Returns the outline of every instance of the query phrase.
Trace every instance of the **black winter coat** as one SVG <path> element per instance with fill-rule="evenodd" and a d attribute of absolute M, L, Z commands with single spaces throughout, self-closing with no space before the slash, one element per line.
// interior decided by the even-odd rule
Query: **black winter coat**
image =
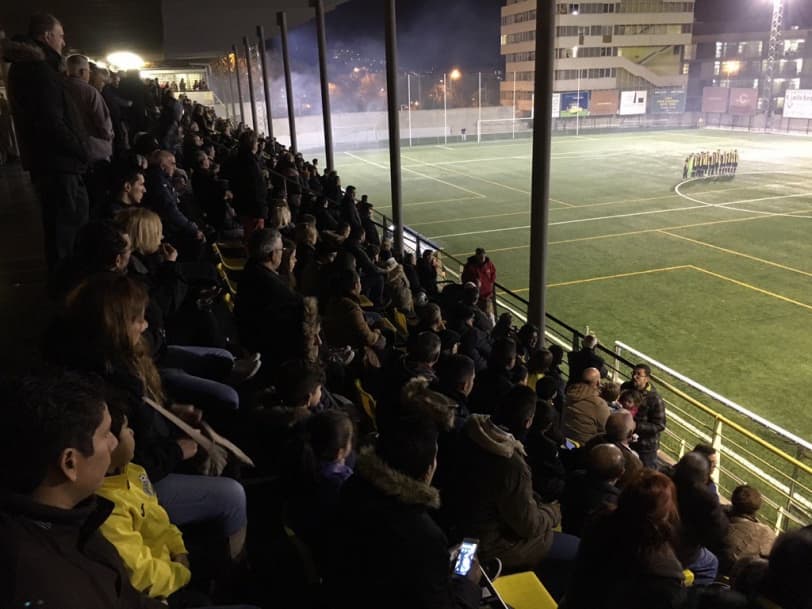
<path fill-rule="evenodd" d="M 143 203 L 144 207 L 152 210 L 160 216 L 163 226 L 164 235 L 169 242 L 175 241 L 178 237 L 194 237 L 198 230 L 198 226 L 184 215 L 180 209 L 178 195 L 170 178 L 157 166 L 152 166 L 147 171 L 145 176 L 147 189 Z"/>
<path fill-rule="evenodd" d="M 636 452 L 644 454 L 658 451 L 661 433 L 666 429 L 666 417 L 665 404 L 653 385 L 649 384 L 646 389 L 642 392 L 644 400 L 635 418 L 637 425 L 636 429 L 639 439 L 632 447 Z M 634 389 L 634 381 L 626 381 L 621 386 L 621 390 Z"/>
<path fill-rule="evenodd" d="M 55 172 L 59 173 L 82 174 L 86 171 L 88 158 L 87 147 L 87 138 L 80 115 L 65 87 L 64 80 L 59 71 L 61 58 L 52 48 L 32 40 L 15 40 L 4 45 L 4 58 L 12 64 L 8 76 L 9 99 L 18 135 L 23 167 L 36 176 Z"/>
<path fill-rule="evenodd" d="M 159 600 L 150 598 L 134 589 L 130 583 L 128 574 L 115 548 L 103 537 L 98 528 L 112 512 L 113 504 L 104 498 L 90 497 L 69 511 L 37 503 L 25 496 L 1 491 L 0 496 L 0 585 L 0 606 L 7 608 L 38 607 L 68 609 L 158 609 L 166 607 Z"/>
<path fill-rule="evenodd" d="M 561 500 L 562 522 L 562 529 L 564 533 L 582 536 L 586 524 L 598 514 L 603 512 L 610 511 L 616 507 L 620 491 L 617 487 L 593 476 L 584 471 L 576 471 L 568 480 Z"/>
<path fill-rule="evenodd" d="M 437 490 L 390 467 L 371 452 L 363 452 L 358 459 L 354 475 L 344 484 L 341 492 L 335 537 L 330 546 L 334 554 L 328 562 L 329 566 L 326 579 L 334 609 L 442 609 L 463 608 L 476 609 L 479 605 L 480 589 L 467 579 L 450 577 L 449 544 L 444 534 L 429 514 L 429 510 L 439 507 L 439 495 Z"/>
<path fill-rule="evenodd" d="M 267 187 L 260 164 L 256 157 L 248 151 L 239 151 L 235 157 L 229 160 L 223 170 L 225 176 L 229 181 L 230 188 L 234 195 L 232 205 L 239 216 L 251 218 L 267 218 L 268 214 L 267 193 Z"/>

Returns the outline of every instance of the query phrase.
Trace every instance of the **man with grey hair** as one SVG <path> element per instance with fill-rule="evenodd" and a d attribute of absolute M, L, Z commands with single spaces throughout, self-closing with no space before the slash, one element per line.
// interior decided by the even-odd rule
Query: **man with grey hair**
<path fill-rule="evenodd" d="M 263 362 L 270 366 L 297 357 L 295 345 L 301 342 L 305 312 L 304 298 L 294 291 L 278 272 L 282 262 L 284 248 L 281 234 L 275 229 L 267 228 L 253 232 L 249 240 L 249 258 L 241 275 L 235 308 L 235 319 L 241 343 L 245 348 L 262 354 Z"/>
<path fill-rule="evenodd" d="M 109 161 L 112 155 L 113 128 L 109 110 L 105 101 L 98 89 L 90 84 L 91 71 L 88 58 L 82 55 L 70 55 L 66 61 L 68 76 L 66 86 L 80 112 L 85 129 L 88 134 L 88 152 L 91 165 L 101 161 Z"/>
<path fill-rule="evenodd" d="M 61 53 L 65 43 L 63 26 L 52 14 L 33 15 L 29 23 L 28 39 L 9 41 L 4 45 L 4 58 L 12 64 L 8 76 L 9 97 L 19 140 L 23 168 L 29 171 L 41 204 L 46 261 L 49 271 L 53 272 L 59 262 L 71 254 L 76 233 L 81 226 L 87 222 L 89 202 L 83 176 L 87 168 L 86 134 L 81 119 L 60 73 L 62 57 Z"/>

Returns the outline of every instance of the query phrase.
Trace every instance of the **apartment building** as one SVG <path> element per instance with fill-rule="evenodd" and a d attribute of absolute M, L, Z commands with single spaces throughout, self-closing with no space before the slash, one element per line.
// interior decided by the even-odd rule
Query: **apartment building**
<path fill-rule="evenodd" d="M 554 92 L 614 90 L 651 90 L 657 88 L 685 88 L 687 83 L 686 51 L 691 47 L 694 16 L 694 2 L 660 0 L 624 0 L 617 2 L 556 2 L 556 24 Z M 500 87 L 501 104 L 512 105 L 515 96 L 517 112 L 530 113 L 534 86 L 536 18 L 536 0 L 507 0 L 501 12 L 501 52 L 506 61 L 505 78 Z"/>
<path fill-rule="evenodd" d="M 694 48 L 690 65 L 687 106 L 689 110 L 698 110 L 701 105 L 702 92 L 705 87 L 751 88 L 759 90 L 759 108 L 764 111 L 766 102 L 764 89 L 770 36 L 768 31 L 744 33 L 713 33 L 714 25 L 703 26 L 702 30 L 694 35 Z M 812 89 L 812 29 L 791 28 L 782 33 L 775 64 L 772 92 L 773 110 L 781 111 L 787 89 Z"/>

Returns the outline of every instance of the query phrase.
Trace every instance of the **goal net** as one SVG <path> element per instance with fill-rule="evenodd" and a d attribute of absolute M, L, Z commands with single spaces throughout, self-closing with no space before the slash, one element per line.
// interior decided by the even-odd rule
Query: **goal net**
<path fill-rule="evenodd" d="M 515 139 L 521 137 L 527 137 L 532 134 L 533 126 L 533 118 L 506 118 L 504 119 L 483 119 L 477 121 L 477 142 L 490 139 Z"/>

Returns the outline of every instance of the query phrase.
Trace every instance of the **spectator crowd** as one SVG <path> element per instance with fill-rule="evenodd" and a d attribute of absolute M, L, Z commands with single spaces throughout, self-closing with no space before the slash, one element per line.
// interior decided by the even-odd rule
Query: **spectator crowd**
<path fill-rule="evenodd" d="M 711 446 L 699 445 L 671 467 L 659 458 L 659 441 L 667 425 L 666 408 L 644 363 L 621 386 L 610 381 L 593 335 L 564 362 L 565 350 L 495 309 L 496 268 L 481 247 L 467 260 L 460 284 L 446 280 L 438 251 L 396 252 L 385 228 L 375 223 L 374 205 L 336 172 L 300 154 L 134 73 L 112 74 L 79 55 L 62 58 L 65 33 L 56 17 L 36 14 L 26 35 L 7 42 L 9 93 L 23 158 L 41 203 L 50 296 L 59 303 L 58 313 L 41 337 L 42 369 L 3 385 L 0 472 L 0 602 L 3 607 L 96 608 L 254 606 L 478 608 L 485 576 L 532 571 L 566 609 L 747 608 L 811 608 L 812 532 L 809 527 L 779 536 L 758 519 L 762 495 L 753 486 L 738 486 L 724 507 L 713 482 L 717 456 Z M 464 537 L 479 542 L 473 568 L 464 576 L 452 574 L 455 555 Z"/>

